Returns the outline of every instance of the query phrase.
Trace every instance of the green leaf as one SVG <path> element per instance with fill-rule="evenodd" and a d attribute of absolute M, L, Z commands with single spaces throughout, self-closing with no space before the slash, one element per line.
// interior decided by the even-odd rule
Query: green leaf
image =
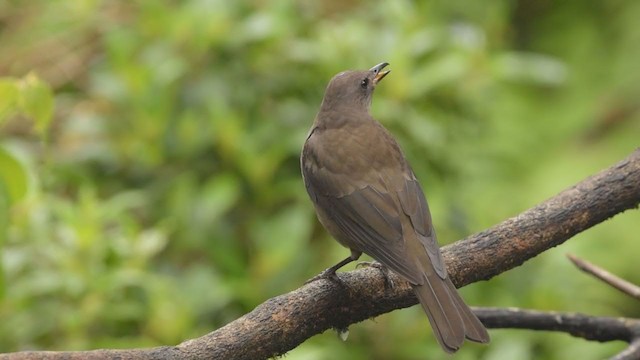
<path fill-rule="evenodd" d="M 18 106 L 19 92 L 18 87 L 16 81 L 8 79 L 0 79 L 0 124 L 16 112 Z"/>
<path fill-rule="evenodd" d="M 4 148 L 0 146 L 0 185 L 5 191 L 8 201 L 9 206 L 24 198 L 27 193 L 29 181 L 25 167 L 16 158 L 16 157 Z"/>
<path fill-rule="evenodd" d="M 43 135 L 47 129 L 52 117 L 54 101 L 52 91 L 48 85 L 37 77 L 34 73 L 30 73 L 24 78 L 20 84 L 20 106 L 22 111 L 27 115 L 33 118 L 35 122 L 36 131 Z"/>

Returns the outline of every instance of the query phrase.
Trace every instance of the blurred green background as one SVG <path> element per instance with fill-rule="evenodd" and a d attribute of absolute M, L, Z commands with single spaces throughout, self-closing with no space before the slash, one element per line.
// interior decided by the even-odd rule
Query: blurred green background
<path fill-rule="evenodd" d="M 329 79 L 337 72 L 389 61 L 392 72 L 377 90 L 372 113 L 397 136 L 427 193 L 441 243 L 449 243 L 511 217 L 630 154 L 640 140 L 640 2 L 632 0 L 505 1 L 254 1 L 192 0 L 186 1 L 0 0 L 0 90 L 0 352 L 34 349 L 65 350 L 142 347 L 174 344 L 221 327 L 271 297 L 299 287 L 308 278 L 343 258 L 349 252 L 330 239 L 318 224 L 302 184 L 298 162 L 299 152 Z M 637 266 L 639 218 L 637 211 L 629 211 L 505 274 L 461 289 L 468 303 L 483 306 L 509 306 L 616 316 L 640 316 L 637 303 L 575 270 L 563 256 L 570 251 L 640 284 Z M 287 359 L 404 359 L 444 358 L 420 309 L 416 306 L 352 326 L 348 341 L 342 343 L 332 331 L 314 337 L 287 355 Z M 624 343 L 595 344 L 562 334 L 493 329 L 490 346 L 468 344 L 451 359 L 528 359 L 605 358 L 625 347 Z"/>

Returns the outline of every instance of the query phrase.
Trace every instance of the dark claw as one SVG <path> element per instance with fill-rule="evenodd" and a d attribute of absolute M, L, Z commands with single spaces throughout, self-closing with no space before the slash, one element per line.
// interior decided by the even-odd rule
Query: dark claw
<path fill-rule="evenodd" d="M 318 275 L 306 281 L 305 284 L 311 283 L 317 280 L 324 279 L 331 281 L 340 285 L 346 287 L 346 284 L 336 275 L 336 271 L 345 265 L 356 260 L 359 256 L 359 254 L 354 255 L 352 252 L 352 255 L 344 259 L 332 267 L 328 268 Z"/>
<path fill-rule="evenodd" d="M 305 284 L 308 284 L 322 279 L 327 280 L 344 286 L 344 282 L 340 279 L 336 273 L 334 268 L 332 267 L 324 270 L 324 271 L 317 275 L 306 281 Z"/>

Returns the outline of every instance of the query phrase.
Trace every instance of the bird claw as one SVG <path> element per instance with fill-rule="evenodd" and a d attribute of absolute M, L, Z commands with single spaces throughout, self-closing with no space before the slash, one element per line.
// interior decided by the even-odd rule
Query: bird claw
<path fill-rule="evenodd" d="M 375 261 L 363 261 L 356 264 L 356 268 L 359 267 L 371 267 L 375 268 L 379 270 L 383 276 L 385 283 L 385 287 L 392 289 L 395 287 L 395 284 L 389 275 L 389 270 L 387 267 L 380 263 Z"/>
<path fill-rule="evenodd" d="M 322 279 L 326 280 L 343 285 L 344 285 L 344 283 L 338 276 L 333 268 L 327 268 L 319 274 L 313 277 L 305 282 L 305 285 Z"/>

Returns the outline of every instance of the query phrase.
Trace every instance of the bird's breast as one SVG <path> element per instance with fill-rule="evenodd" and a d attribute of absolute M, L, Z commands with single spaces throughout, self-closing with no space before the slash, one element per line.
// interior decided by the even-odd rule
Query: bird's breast
<path fill-rule="evenodd" d="M 403 161 L 399 148 L 393 139 L 376 123 L 359 125 L 346 125 L 339 128 L 332 128 L 318 129 L 311 134 L 305 146 L 310 154 L 314 159 L 314 167 L 323 168 L 335 174 L 348 174 L 355 175 L 379 171 L 392 170 L 402 171 Z"/>
<path fill-rule="evenodd" d="M 405 181 L 413 177 L 411 170 L 406 162 L 398 145 L 382 126 L 373 120 L 363 124 L 343 124 L 339 127 L 318 127 L 312 130 L 304 146 L 301 161 L 303 175 L 307 189 L 310 193 L 333 197 L 340 197 L 348 195 L 355 191 L 371 187 L 386 193 L 395 193 L 403 189 Z"/>

